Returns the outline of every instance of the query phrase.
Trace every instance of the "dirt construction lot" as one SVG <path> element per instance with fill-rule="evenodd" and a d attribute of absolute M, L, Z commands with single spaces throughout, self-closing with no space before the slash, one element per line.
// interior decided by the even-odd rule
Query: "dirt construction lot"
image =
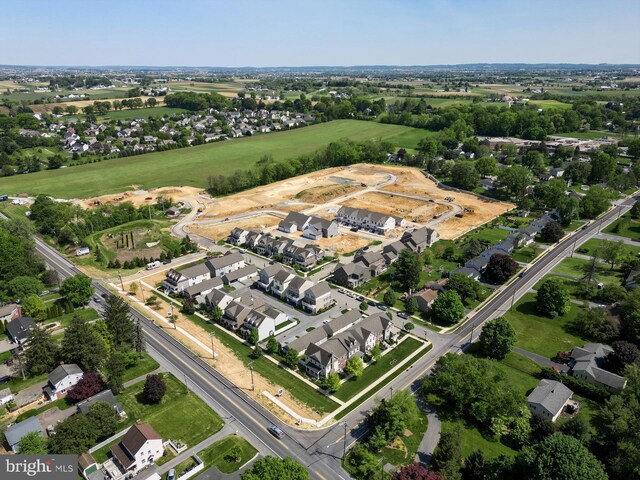
<path fill-rule="evenodd" d="M 156 202 L 156 199 L 160 196 L 173 199 L 175 201 L 191 197 L 195 197 L 201 195 L 206 195 L 206 191 L 193 187 L 165 187 L 157 189 L 128 191 L 118 194 L 110 194 L 76 201 L 75 203 L 85 208 L 94 208 L 98 205 L 103 205 L 116 204 L 124 202 L 130 202 L 136 207 L 149 204 L 150 205 Z"/>
<path fill-rule="evenodd" d="M 219 240 L 226 239 L 230 232 L 236 227 L 249 230 L 256 230 L 267 231 L 276 226 L 282 219 L 274 215 L 266 214 L 261 214 L 251 217 L 214 224 L 199 224 L 195 223 L 189 226 L 189 231 L 217 241 Z"/>
<path fill-rule="evenodd" d="M 366 209 L 382 213 L 401 217 L 413 221 L 422 223 L 432 219 L 434 215 L 442 213 L 450 209 L 447 206 L 404 197 L 400 197 L 388 194 L 377 192 L 370 192 L 353 198 L 342 203 L 343 206 Z"/>
<path fill-rule="evenodd" d="M 396 183 L 383 188 L 384 191 L 404 193 L 422 196 L 439 200 L 443 200 L 447 197 L 454 197 L 453 203 L 457 204 L 464 208 L 472 209 L 473 213 L 463 213 L 463 218 L 453 217 L 439 224 L 435 227 L 442 239 L 454 239 L 467 232 L 516 207 L 510 203 L 484 199 L 476 195 L 440 188 L 434 182 L 423 175 L 418 169 L 402 167 L 375 166 L 376 169 L 390 172 L 396 175 L 398 179 Z"/>

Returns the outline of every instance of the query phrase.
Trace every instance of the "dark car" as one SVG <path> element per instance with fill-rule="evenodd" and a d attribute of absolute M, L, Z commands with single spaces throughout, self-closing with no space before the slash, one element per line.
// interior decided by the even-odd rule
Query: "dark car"
<path fill-rule="evenodd" d="M 359 230 L 359 228 L 358 227 L 354 227 L 349 230 L 353 232 L 358 232 Z"/>
<path fill-rule="evenodd" d="M 376 306 L 377 304 L 378 303 L 373 300 L 368 300 L 367 302 L 369 306 Z"/>
<path fill-rule="evenodd" d="M 284 437 L 284 433 L 281 429 L 274 425 L 270 425 L 267 430 L 274 436 L 279 439 L 281 439 Z"/>

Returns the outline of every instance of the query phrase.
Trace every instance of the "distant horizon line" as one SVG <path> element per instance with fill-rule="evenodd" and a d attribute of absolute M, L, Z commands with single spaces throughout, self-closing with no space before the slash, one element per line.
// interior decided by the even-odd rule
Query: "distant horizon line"
<path fill-rule="evenodd" d="M 210 69 L 231 70 L 235 69 L 242 70 L 252 69 L 256 70 L 265 69 L 365 69 L 377 68 L 398 69 L 435 68 L 485 66 L 491 66 L 556 67 L 615 67 L 640 68 L 640 63 L 612 63 L 604 62 L 594 63 L 542 62 L 529 63 L 525 62 L 475 62 L 470 63 L 428 64 L 371 64 L 349 65 L 286 65 L 264 66 L 222 66 L 200 65 L 132 65 L 114 64 L 88 65 L 57 65 L 35 64 L 0 64 L 0 68 L 37 68 L 82 69 L 115 69 L 120 68 L 157 69 Z"/>

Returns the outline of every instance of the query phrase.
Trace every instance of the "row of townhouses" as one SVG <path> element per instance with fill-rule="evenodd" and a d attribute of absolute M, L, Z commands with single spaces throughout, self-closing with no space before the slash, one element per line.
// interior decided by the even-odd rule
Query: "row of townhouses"
<path fill-rule="evenodd" d="M 408 222 L 403 218 L 384 214 L 368 210 L 343 206 L 336 212 L 336 221 L 344 225 L 364 229 L 373 233 L 384 235 L 390 231 L 397 227 L 406 227 Z"/>
<path fill-rule="evenodd" d="M 309 216 L 301 213 L 294 212 L 290 212 L 285 219 L 280 222 L 278 226 L 278 230 L 288 233 L 301 232 L 303 237 L 315 240 L 321 238 L 330 238 L 338 235 L 339 231 L 338 224 L 336 221 L 313 216 Z"/>
<path fill-rule="evenodd" d="M 325 257 L 325 250 L 315 245 L 298 245 L 294 240 L 281 237 L 276 237 L 269 233 L 264 233 L 253 230 L 246 230 L 239 228 L 234 228 L 226 239 L 228 243 L 239 246 L 243 246 L 264 256 L 271 257 L 281 256 L 283 264 L 294 265 L 308 270 Z"/>

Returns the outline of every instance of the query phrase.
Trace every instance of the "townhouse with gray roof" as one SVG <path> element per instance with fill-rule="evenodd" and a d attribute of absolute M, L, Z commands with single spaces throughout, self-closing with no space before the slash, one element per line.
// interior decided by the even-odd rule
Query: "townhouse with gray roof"
<path fill-rule="evenodd" d="M 336 220 L 340 223 L 346 225 L 365 229 L 374 233 L 384 235 L 390 231 L 397 227 L 406 227 L 407 223 L 403 218 L 368 210 L 342 206 L 336 214 Z"/>

